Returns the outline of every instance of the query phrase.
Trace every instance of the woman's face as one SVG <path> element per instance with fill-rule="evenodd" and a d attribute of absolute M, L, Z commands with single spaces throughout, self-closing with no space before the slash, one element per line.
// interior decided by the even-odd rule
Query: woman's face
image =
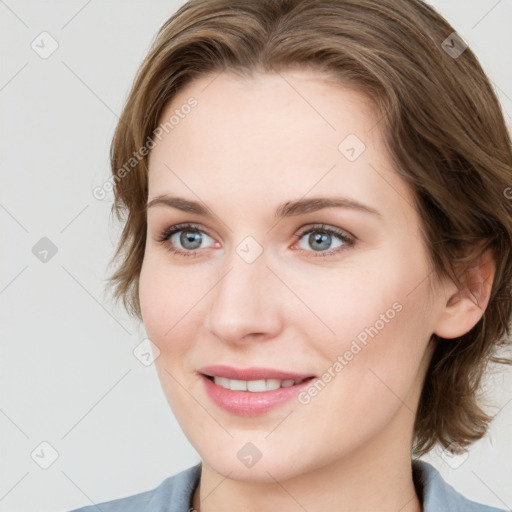
<path fill-rule="evenodd" d="M 148 232 L 140 281 L 140 301 L 146 333 L 161 352 L 155 363 L 169 403 L 184 432 L 205 463 L 219 473 L 243 480 L 262 481 L 281 480 L 351 458 L 382 455 L 400 450 L 409 455 L 414 414 L 431 350 L 428 342 L 444 297 L 429 293 L 430 267 L 411 193 L 391 167 L 379 128 L 380 114 L 364 96 L 308 70 L 242 79 L 226 73 L 201 77 L 179 93 L 162 115 L 162 124 L 174 116 L 151 152 L 148 202 L 166 197 L 175 201 L 154 201 L 147 211 Z M 164 241 L 159 241 L 171 226 L 190 222 Z M 205 375 L 221 377 L 216 383 Z"/>

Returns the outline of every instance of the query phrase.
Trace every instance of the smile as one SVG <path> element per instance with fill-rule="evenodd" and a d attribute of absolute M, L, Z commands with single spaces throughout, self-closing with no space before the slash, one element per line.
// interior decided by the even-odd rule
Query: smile
<path fill-rule="evenodd" d="M 271 369 L 259 368 L 240 369 L 218 365 L 201 368 L 200 375 L 206 394 L 214 405 L 225 411 L 238 416 L 256 416 L 266 414 L 272 410 L 283 406 L 294 398 L 316 378 L 312 375 L 295 373 Z"/>

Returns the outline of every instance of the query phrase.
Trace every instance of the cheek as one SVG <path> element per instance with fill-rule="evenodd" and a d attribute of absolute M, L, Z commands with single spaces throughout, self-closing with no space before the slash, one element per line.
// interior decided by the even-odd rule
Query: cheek
<path fill-rule="evenodd" d="M 332 270 L 329 275 L 322 275 L 322 268 L 309 282 L 309 290 L 304 282 L 301 291 L 312 311 L 318 314 L 324 326 L 311 314 L 301 320 L 311 340 L 315 340 L 318 351 L 322 353 L 324 361 L 332 363 L 341 355 L 347 363 L 347 376 L 360 371 L 367 372 L 371 369 L 379 370 L 392 384 L 401 387 L 414 378 L 430 336 L 428 289 L 427 277 L 430 272 L 422 244 L 412 245 L 409 238 L 407 249 L 397 242 L 365 256 L 364 262 L 359 259 L 354 265 Z M 407 261 L 404 260 L 403 254 L 407 254 Z"/>
<path fill-rule="evenodd" d="M 392 293 L 383 303 L 390 308 L 381 308 L 381 299 L 371 303 L 370 296 L 360 309 L 354 308 L 346 312 L 346 322 L 339 320 L 336 329 L 336 344 L 332 343 L 327 347 L 321 347 L 319 342 L 317 347 L 324 363 L 321 369 L 319 390 L 315 395 L 303 396 L 305 414 L 311 418 L 318 418 L 323 425 L 328 419 L 329 426 L 323 427 L 325 436 L 336 440 L 335 444 L 340 453 L 352 446 L 368 442 L 396 418 L 407 423 L 414 414 L 415 405 L 421 386 L 420 375 L 428 338 L 426 325 L 422 323 L 421 305 L 414 299 L 402 297 L 395 303 L 389 301 L 397 296 Z M 387 322 L 377 315 L 382 312 Z M 347 324 L 346 335 L 342 332 Z"/>
<path fill-rule="evenodd" d="M 170 264 L 165 255 L 156 252 L 147 254 L 142 267 L 139 282 L 139 298 L 144 326 L 149 338 L 160 349 L 160 355 L 155 361 L 155 366 L 169 403 L 173 409 L 181 402 L 188 404 L 187 395 L 181 386 L 191 390 L 197 383 L 183 379 L 183 375 L 190 375 L 194 369 L 191 357 L 196 349 L 198 334 L 203 330 L 208 304 L 207 293 L 215 283 L 212 279 L 212 269 L 208 266 L 186 269 L 182 266 Z"/>
<path fill-rule="evenodd" d="M 356 426 L 371 420 L 373 425 L 381 425 L 388 421 L 405 402 L 410 409 L 414 410 L 414 398 L 419 388 L 418 379 L 431 332 L 428 314 L 428 285 L 425 277 L 429 274 L 421 258 L 415 267 L 390 258 L 373 267 L 373 271 L 349 288 L 345 288 L 340 281 L 338 288 L 349 291 L 347 295 L 335 300 L 336 305 L 326 310 L 326 323 L 330 323 L 337 335 L 329 337 L 332 341 L 322 347 L 324 357 L 329 363 L 324 370 L 335 374 L 329 393 L 334 409 L 333 414 L 342 417 L 349 409 Z"/>
<path fill-rule="evenodd" d="M 300 325 L 304 335 L 315 342 L 324 353 L 336 354 L 349 348 L 350 342 L 358 337 L 362 342 L 370 336 L 369 331 L 381 333 L 392 330 L 395 325 L 400 324 L 417 309 L 423 310 L 418 298 L 424 290 L 415 295 L 410 293 L 426 275 L 421 269 L 413 270 L 391 257 L 387 258 L 382 252 L 376 257 L 355 265 L 344 265 L 328 271 L 321 267 L 304 272 L 299 276 L 285 275 L 284 280 L 293 283 L 294 292 L 301 301 L 293 300 L 289 309 L 290 319 L 295 325 Z M 407 315 L 401 312 L 407 310 Z"/>
<path fill-rule="evenodd" d="M 162 339 L 169 336 L 175 327 L 183 325 L 187 319 L 186 314 L 200 299 L 204 292 L 200 286 L 202 280 L 196 273 L 192 273 L 193 279 L 191 281 L 191 273 L 176 265 L 170 264 L 166 251 L 146 248 L 146 252 L 139 279 L 139 298 L 144 324 L 148 333 L 152 331 L 156 338 Z"/>
<path fill-rule="evenodd" d="M 199 290 L 184 278 L 185 273 L 163 261 L 161 255 L 147 253 L 141 270 L 139 281 L 139 297 L 144 326 L 148 336 L 161 352 L 155 360 L 155 366 L 168 403 L 181 424 L 187 425 L 188 418 L 194 416 L 194 407 L 192 401 L 187 399 L 190 382 L 184 381 L 183 376 L 187 352 L 194 328 L 190 325 L 194 314 L 187 314 L 198 300 Z"/>
<path fill-rule="evenodd" d="M 193 300 L 197 300 L 194 286 L 187 285 L 184 278 L 183 273 L 162 261 L 166 256 L 155 255 L 150 252 L 145 257 L 139 279 L 139 299 L 144 326 L 149 338 L 158 346 L 163 356 L 170 350 L 179 351 L 180 347 L 179 340 L 184 338 L 176 335 L 187 323 L 186 313 L 193 305 Z"/>

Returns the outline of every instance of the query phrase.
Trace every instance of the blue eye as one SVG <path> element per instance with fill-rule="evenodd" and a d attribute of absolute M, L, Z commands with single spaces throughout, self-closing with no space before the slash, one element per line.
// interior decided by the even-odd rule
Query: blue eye
<path fill-rule="evenodd" d="M 173 253 L 185 256 L 193 256 L 197 255 L 198 250 L 204 248 L 203 243 L 206 239 L 214 240 L 210 236 L 193 224 L 185 223 L 187 224 L 179 224 L 166 229 L 157 240 L 157 241 L 165 244 L 170 252 Z M 180 244 L 184 248 L 180 249 Z M 166 243 L 168 241 L 171 243 Z"/>
<path fill-rule="evenodd" d="M 299 245 L 304 237 L 306 248 L 302 244 L 301 249 L 309 252 L 318 253 L 313 256 L 318 256 L 322 257 L 331 255 L 347 249 L 355 244 L 354 238 L 344 231 L 337 228 L 329 227 L 322 224 L 318 224 L 308 228 L 306 231 L 301 231 L 297 236 L 299 240 Z M 313 248 L 310 251 L 307 247 Z"/>

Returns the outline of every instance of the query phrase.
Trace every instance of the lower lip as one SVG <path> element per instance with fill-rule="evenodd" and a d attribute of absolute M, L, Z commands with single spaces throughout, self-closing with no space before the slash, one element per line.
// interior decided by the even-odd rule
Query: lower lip
<path fill-rule="evenodd" d="M 242 416 L 255 416 L 264 414 L 282 405 L 295 397 L 311 383 L 315 379 L 309 379 L 293 386 L 284 387 L 273 390 L 261 392 L 239 391 L 229 390 L 216 384 L 211 380 L 205 376 L 201 375 L 207 394 L 217 406 L 228 412 Z"/>

